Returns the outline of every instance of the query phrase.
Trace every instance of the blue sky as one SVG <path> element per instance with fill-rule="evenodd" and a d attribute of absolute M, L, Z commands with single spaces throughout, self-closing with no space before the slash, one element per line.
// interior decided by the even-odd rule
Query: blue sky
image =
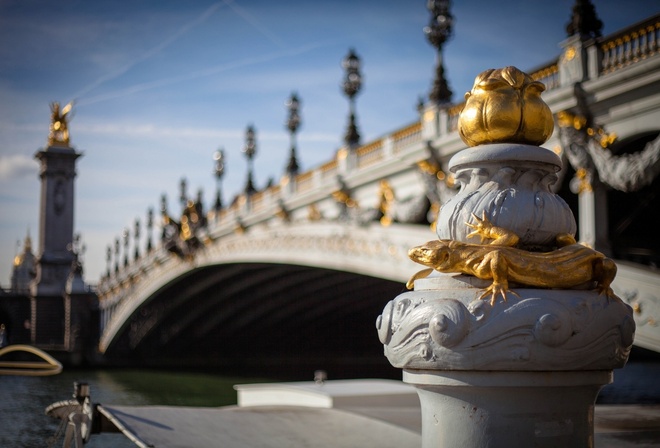
<path fill-rule="evenodd" d="M 167 193 L 171 210 L 178 211 L 178 183 L 186 176 L 191 196 L 202 187 L 206 204 L 212 203 L 215 189 L 212 154 L 219 147 L 224 147 L 227 159 L 223 188 L 225 203 L 245 185 L 247 163 L 241 152 L 246 125 L 253 124 L 257 130 L 256 185 L 262 188 L 270 177 L 279 180 L 287 161 L 289 142 L 285 126 L 285 100 L 296 90 L 302 102 L 302 125 L 298 134 L 298 156 L 304 170 L 329 160 L 341 143 L 347 120 L 348 102 L 339 89 L 343 74 L 340 62 L 352 47 L 362 59 L 363 89 L 357 98 L 358 125 L 365 142 L 415 121 L 417 97 L 429 93 L 436 55 L 421 31 L 430 19 L 425 0 L 283 1 L 248 0 L 202 1 L 145 0 L 128 2 L 61 0 L 0 0 L 0 256 L 0 285 L 7 286 L 17 243 L 29 229 L 36 247 L 38 227 L 39 179 L 34 153 L 45 145 L 49 122 L 49 102 L 76 100 L 75 114 L 70 125 L 72 146 L 85 154 L 77 163 L 75 226 L 86 244 L 85 263 L 87 281 L 95 283 L 105 268 L 105 247 L 139 216 L 143 222 L 148 207 L 158 208 L 160 194 Z M 574 0 L 504 0 L 493 2 L 461 0 L 453 3 L 454 35 L 444 50 L 445 67 L 455 101 L 459 101 L 479 71 L 512 64 L 526 71 L 557 57 Z M 658 12 L 660 6 L 655 0 L 593 0 L 606 35 Z"/>

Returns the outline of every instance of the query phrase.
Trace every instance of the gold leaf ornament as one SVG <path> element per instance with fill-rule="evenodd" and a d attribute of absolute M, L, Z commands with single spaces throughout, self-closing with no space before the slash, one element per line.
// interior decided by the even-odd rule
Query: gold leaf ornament
<path fill-rule="evenodd" d="M 536 145 L 541 145 L 551 136 L 554 126 L 552 113 L 540 96 L 545 89 L 544 83 L 534 80 L 527 74 L 512 66 L 503 68 L 486 70 L 477 76 L 472 90 L 465 94 L 466 104 L 459 117 L 458 128 L 462 140 L 470 147 L 492 143 L 518 143 Z"/>

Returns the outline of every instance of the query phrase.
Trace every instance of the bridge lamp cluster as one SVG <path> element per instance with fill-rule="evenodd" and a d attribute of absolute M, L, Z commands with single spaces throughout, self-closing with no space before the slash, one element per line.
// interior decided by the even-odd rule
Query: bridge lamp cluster
<path fill-rule="evenodd" d="M 440 104 L 448 104 L 451 100 L 452 92 L 449 88 L 444 75 L 444 70 L 442 52 L 444 43 L 452 37 L 453 17 L 449 11 L 451 0 L 428 0 L 427 7 L 431 14 L 430 24 L 423 29 L 428 41 L 437 49 L 437 57 L 436 74 L 431 92 L 429 94 L 429 98 L 433 103 Z"/>
<path fill-rule="evenodd" d="M 360 140 L 360 136 L 357 128 L 355 114 L 355 97 L 360 91 L 362 84 L 362 77 L 360 71 L 361 61 L 352 48 L 343 60 L 342 65 L 345 71 L 345 76 L 343 84 L 343 91 L 349 100 L 349 124 L 344 139 L 346 145 L 348 149 L 355 149 L 359 144 Z"/>
<path fill-rule="evenodd" d="M 213 159 L 215 164 L 214 169 L 214 173 L 216 180 L 216 198 L 214 206 L 216 213 L 222 208 L 221 187 L 221 180 L 225 173 L 225 153 L 223 148 L 220 148 L 214 152 Z"/>
<path fill-rule="evenodd" d="M 245 188 L 245 192 L 246 196 L 249 196 L 256 192 L 253 181 L 253 158 L 256 153 L 256 132 L 253 125 L 249 125 L 246 130 L 245 139 L 245 144 L 242 150 L 246 157 L 248 162 L 248 172 L 246 184 Z"/>
<path fill-rule="evenodd" d="M 287 174 L 291 177 L 295 176 L 299 171 L 299 165 L 296 156 L 296 146 L 295 135 L 301 123 L 301 120 L 299 112 L 300 106 L 300 101 L 295 91 L 290 97 L 285 104 L 289 113 L 288 118 L 285 124 L 290 134 L 290 152 L 289 161 L 286 170 Z"/>

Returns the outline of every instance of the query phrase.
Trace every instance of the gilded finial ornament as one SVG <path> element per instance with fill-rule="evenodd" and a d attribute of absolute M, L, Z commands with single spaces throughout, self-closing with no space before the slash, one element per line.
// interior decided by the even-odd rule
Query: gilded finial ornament
<path fill-rule="evenodd" d="M 48 146 L 61 146 L 70 147 L 70 138 L 68 126 L 68 121 L 69 121 L 73 106 L 73 102 L 69 102 L 65 107 L 61 108 L 59 102 L 54 102 L 50 104 L 51 112 L 51 121 L 48 139 Z"/>
<path fill-rule="evenodd" d="M 466 104 L 459 117 L 458 128 L 462 140 L 470 147 L 493 143 L 518 143 L 534 145 L 541 145 L 552 135 L 554 125 L 552 114 L 549 108 L 541 98 L 541 94 L 545 89 L 544 83 L 534 80 L 527 74 L 512 66 L 499 69 L 490 69 L 483 72 L 476 77 L 472 90 L 465 94 Z"/>

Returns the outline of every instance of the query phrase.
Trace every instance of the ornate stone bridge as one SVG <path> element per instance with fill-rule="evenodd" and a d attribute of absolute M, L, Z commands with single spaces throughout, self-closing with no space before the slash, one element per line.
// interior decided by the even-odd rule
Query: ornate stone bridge
<path fill-rule="evenodd" d="M 354 346 L 356 358 L 381 355 L 382 348 L 373 334 L 373 322 L 385 303 L 403 289 L 404 282 L 420 268 L 406 258 L 409 247 L 437 238 L 431 227 L 441 206 L 460 187 L 445 167 L 452 155 L 466 147 L 456 131 L 458 115 L 464 104 L 441 106 L 429 104 L 420 111 L 420 120 L 357 148 L 341 148 L 329 162 L 298 175 L 283 177 L 279 184 L 249 195 L 239 196 L 230 207 L 206 213 L 194 202 L 177 220 L 163 208 L 163 239 L 124 267 L 118 262 L 98 284 L 102 333 L 99 350 L 109 355 L 132 354 L 145 357 L 157 347 L 169 356 L 215 356 L 232 363 L 248 363 L 257 356 L 262 366 L 275 344 L 291 355 L 314 354 L 314 347 Z M 583 41 L 577 35 L 562 42 L 563 52 L 546 65 L 527 72 L 547 86 L 542 96 L 558 119 L 553 136 L 544 146 L 561 155 L 565 163 L 553 188 L 571 205 L 578 221 L 578 239 L 615 258 L 620 270 L 613 286 L 618 294 L 634 306 L 638 330 L 635 343 L 660 352 L 660 243 L 657 238 L 660 155 L 660 58 L 658 54 L 659 16 L 604 38 Z"/>

